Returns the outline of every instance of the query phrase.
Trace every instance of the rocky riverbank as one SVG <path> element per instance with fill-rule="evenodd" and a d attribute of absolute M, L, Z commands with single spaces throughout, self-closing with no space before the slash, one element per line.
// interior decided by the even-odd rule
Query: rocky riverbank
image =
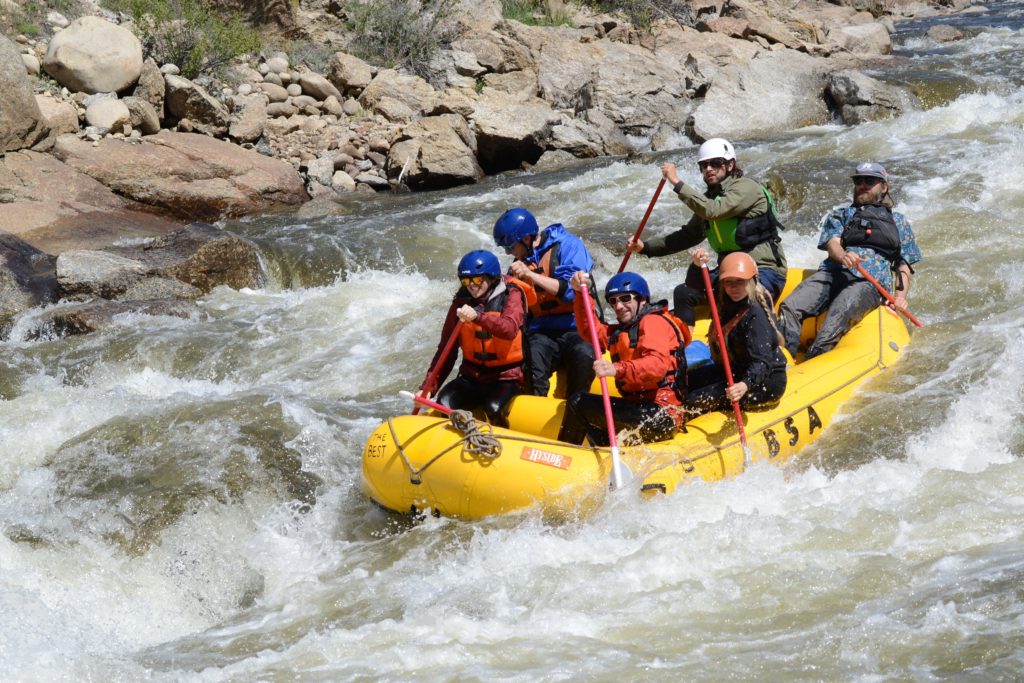
<path fill-rule="evenodd" d="M 354 192 L 437 189 L 476 182 L 487 175 L 532 166 L 551 168 L 578 159 L 677 148 L 717 134 L 738 140 L 835 120 L 850 124 L 897 114 L 916 103 L 912 93 L 866 76 L 858 66 L 889 54 L 894 19 L 970 8 L 972 0 L 902 0 L 780 3 L 773 0 L 689 0 L 689 22 L 663 22 L 641 32 L 619 18 L 570 7 L 572 26 L 538 27 L 504 19 L 496 1 L 466 3 L 458 20 L 458 38 L 429 63 L 430 79 L 375 66 L 339 49 L 323 74 L 274 52 L 232 65 L 223 80 L 182 78 L 177 66 L 143 59 L 142 46 L 120 17 L 103 10 L 71 21 L 51 11 L 48 40 L 0 36 L 0 180 L 0 253 L 0 333 L 5 333 L 25 309 L 60 300 L 113 300 L 126 309 L 154 310 L 153 301 L 191 301 L 215 285 L 256 286 L 255 247 L 240 240 L 225 252 L 209 246 L 223 237 L 197 225 L 172 238 L 186 223 L 259 212 L 310 200 L 329 205 Z M 198 278 L 158 265 L 155 253 L 191 244 L 210 275 Z M 300 5 L 296 22 L 330 44 L 330 11 Z M 236 278 L 210 254 L 251 253 Z M 39 331 L 82 332 L 96 325 L 52 321 L 39 318 Z M 145 245 L 143 252 L 123 253 L 130 245 Z"/>

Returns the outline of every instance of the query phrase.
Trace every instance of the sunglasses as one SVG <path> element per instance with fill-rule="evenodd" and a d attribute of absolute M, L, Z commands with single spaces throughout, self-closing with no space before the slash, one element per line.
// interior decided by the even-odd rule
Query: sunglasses
<path fill-rule="evenodd" d="M 623 294 L 612 295 L 607 297 L 606 300 L 608 303 L 612 305 L 629 303 L 634 299 L 634 295 L 631 293 L 621 293 Z"/>
<path fill-rule="evenodd" d="M 872 187 L 882 182 L 882 180 L 878 178 L 874 177 L 862 176 L 858 176 L 853 178 L 854 185 L 864 185 Z"/>
<path fill-rule="evenodd" d="M 726 166 L 728 162 L 725 158 L 717 158 L 698 162 L 699 169 L 703 171 L 710 167 L 716 169 L 722 168 Z"/>
<path fill-rule="evenodd" d="M 468 287 L 471 285 L 478 286 L 487 282 L 488 278 L 482 275 L 476 275 L 478 276 L 466 277 L 461 277 L 459 281 L 463 287 Z"/>
<path fill-rule="evenodd" d="M 514 250 L 515 244 L 511 244 L 513 245 L 508 245 L 503 247 L 505 253 L 508 254 L 513 254 L 515 249 Z"/>

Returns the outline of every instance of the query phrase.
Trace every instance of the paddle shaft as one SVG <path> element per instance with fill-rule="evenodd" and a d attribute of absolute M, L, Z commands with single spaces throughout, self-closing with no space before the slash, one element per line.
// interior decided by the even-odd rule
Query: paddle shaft
<path fill-rule="evenodd" d="M 436 402 L 418 395 L 411 392 L 402 391 L 398 394 L 403 397 L 408 398 L 418 404 L 417 408 L 421 405 L 434 409 L 446 415 L 451 415 L 452 410 Z"/>
<path fill-rule="evenodd" d="M 633 240 L 638 240 L 643 231 L 657 201 L 667 180 L 663 177 L 658 185 L 650 203 L 634 235 Z M 627 263 L 633 252 L 628 249 L 627 250 L 617 272 L 622 274 Z"/>
<path fill-rule="evenodd" d="M 894 297 L 874 278 L 862 267 L 860 263 L 856 263 L 855 267 L 865 279 L 872 283 L 877 290 L 888 303 L 897 311 L 902 314 L 916 326 L 921 327 L 925 326 L 917 318 L 906 309 L 897 304 Z"/>
<path fill-rule="evenodd" d="M 621 488 L 622 482 L 621 464 L 618 450 L 616 433 L 606 376 L 599 377 L 602 392 L 602 396 L 611 453 L 612 465 L 612 484 L 615 489 Z M 587 285 L 581 285 L 581 295 L 587 318 L 595 359 L 600 359 L 602 355 L 592 306 Z"/>
<path fill-rule="evenodd" d="M 428 373 L 424 382 L 423 386 L 428 392 L 433 390 L 433 385 L 436 381 L 441 369 L 445 364 L 454 347 L 460 336 L 462 321 L 458 321 L 454 327 L 436 364 Z M 412 410 L 412 414 L 418 414 L 421 405 L 417 404 Z"/>
<path fill-rule="evenodd" d="M 709 272 L 706 263 L 702 263 L 701 270 L 707 292 L 710 310 L 716 334 L 719 342 L 727 384 L 731 387 L 735 382 L 732 374 L 726 342 L 721 325 Z M 745 450 L 748 446 L 740 407 L 738 401 L 733 400 L 732 404 L 735 414 L 737 427 L 741 443 Z"/>

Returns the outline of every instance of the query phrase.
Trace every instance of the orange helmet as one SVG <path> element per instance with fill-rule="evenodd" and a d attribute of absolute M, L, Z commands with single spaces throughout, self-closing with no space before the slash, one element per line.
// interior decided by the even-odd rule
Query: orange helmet
<path fill-rule="evenodd" d="M 749 280 L 757 275 L 757 266 L 753 259 L 746 252 L 734 252 L 727 255 L 720 263 L 719 278 L 736 278 L 745 280 Z"/>

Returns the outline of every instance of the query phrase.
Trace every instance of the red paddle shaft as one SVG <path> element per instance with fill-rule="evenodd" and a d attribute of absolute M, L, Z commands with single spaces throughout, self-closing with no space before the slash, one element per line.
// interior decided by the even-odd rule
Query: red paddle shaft
<path fill-rule="evenodd" d="M 602 396 L 612 460 L 612 484 L 616 489 L 622 487 L 622 478 L 615 426 L 606 376 L 599 377 L 602 392 Z M 589 293 L 587 285 L 582 285 L 581 290 L 582 301 L 586 312 L 591 341 L 596 359 L 600 359 L 602 355 Z"/>
<path fill-rule="evenodd" d="M 732 373 L 725 340 L 721 325 L 714 293 L 710 277 L 706 263 L 702 263 L 701 270 L 708 296 L 709 304 L 715 331 L 719 341 L 726 379 L 729 387 L 735 383 Z M 735 414 L 737 426 L 741 444 L 746 448 L 747 442 L 741 411 L 738 401 L 733 400 L 732 404 Z"/>
<path fill-rule="evenodd" d="M 925 326 L 916 317 L 907 310 L 897 304 L 894 297 L 884 288 L 858 263 L 855 266 L 862 276 L 867 280 L 874 285 L 877 290 L 888 302 L 895 310 L 902 314 L 916 326 L 921 327 Z"/>
<path fill-rule="evenodd" d="M 459 339 L 462 322 L 460 321 L 455 325 L 437 362 L 433 368 L 429 371 L 425 380 L 423 386 L 427 391 L 433 391 L 433 385 L 436 381 L 441 369 L 445 364 L 455 344 Z M 418 414 L 420 409 L 420 405 L 415 405 L 412 411 L 414 415 Z"/>
<path fill-rule="evenodd" d="M 667 180 L 663 177 L 660 182 L 644 215 L 633 237 L 634 241 L 638 239 L 643 231 L 664 186 Z M 619 273 L 623 272 L 627 263 L 633 252 L 627 249 L 627 250 L 617 272 Z"/>

